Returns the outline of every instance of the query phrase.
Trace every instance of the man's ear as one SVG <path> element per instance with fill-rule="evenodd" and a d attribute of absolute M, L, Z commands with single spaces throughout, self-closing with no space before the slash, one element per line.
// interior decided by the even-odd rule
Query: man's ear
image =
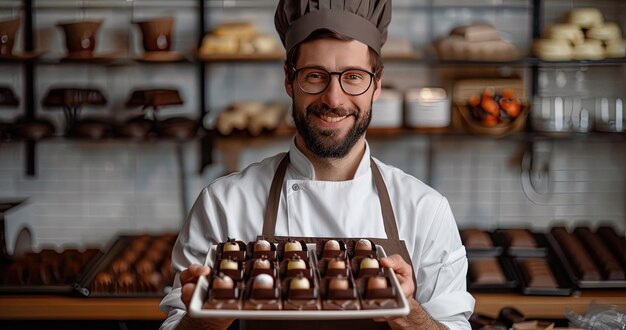
<path fill-rule="evenodd" d="M 382 77 L 381 79 L 375 80 L 375 88 L 374 93 L 372 99 L 373 102 L 377 100 L 380 95 L 382 87 Z"/>
<path fill-rule="evenodd" d="M 289 81 L 289 69 L 287 65 L 285 64 L 283 65 L 284 73 L 284 84 L 286 93 L 292 98 L 293 98 L 293 91 L 291 83 Z"/>

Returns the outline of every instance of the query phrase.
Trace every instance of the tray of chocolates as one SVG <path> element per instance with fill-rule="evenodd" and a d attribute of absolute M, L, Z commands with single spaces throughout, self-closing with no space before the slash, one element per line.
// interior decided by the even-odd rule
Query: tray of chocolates
<path fill-rule="evenodd" d="M 594 233 L 589 227 L 581 226 L 570 232 L 564 227 L 556 226 L 551 229 L 551 234 L 554 239 L 555 251 L 561 254 L 565 262 L 568 274 L 578 287 L 583 288 L 626 288 L 626 240 L 623 236 L 619 236 L 613 228 L 608 226 L 599 226 Z"/>
<path fill-rule="evenodd" d="M 358 239 L 347 241 L 329 239 L 315 243 L 308 243 L 303 240 L 288 239 L 271 242 L 260 238 L 256 241 L 247 243 L 232 239 L 213 246 L 208 252 L 205 264 L 213 269 L 210 275 L 199 277 L 189 309 L 190 315 L 201 318 L 228 318 L 270 320 L 296 320 L 369 319 L 378 317 L 401 316 L 409 315 L 409 307 L 396 276 L 392 270 L 380 266 L 379 259 L 386 256 L 384 248 L 367 239 Z"/>
<path fill-rule="evenodd" d="M 542 233 L 534 233 L 527 229 L 519 228 L 511 228 L 507 229 L 499 229 L 495 231 L 498 241 L 503 242 L 507 254 L 514 257 L 543 257 L 547 256 L 549 249 L 549 244 L 546 235 Z"/>
<path fill-rule="evenodd" d="M 29 252 L 11 260 L 4 260 L 0 267 L 0 293 L 15 294 L 73 294 L 75 285 L 82 277 L 85 272 L 96 263 L 103 254 L 99 248 L 87 248 L 83 249 L 67 248 L 60 251 L 49 247 L 38 252 Z"/>
<path fill-rule="evenodd" d="M 500 256 L 503 251 L 503 247 L 502 237 L 492 232 L 475 228 L 468 228 L 460 230 L 460 235 L 468 256 L 495 257 Z"/>
<path fill-rule="evenodd" d="M 518 288 L 519 284 L 513 267 L 509 258 L 505 256 L 493 257 L 470 257 L 468 259 L 468 289 L 475 292 L 509 292 Z"/>
<path fill-rule="evenodd" d="M 573 284 L 568 276 L 562 261 L 554 253 L 550 253 L 545 257 L 517 257 L 513 258 L 513 263 L 520 281 L 522 293 L 528 295 L 543 295 L 568 296 L 572 294 L 574 290 Z"/>
<path fill-rule="evenodd" d="M 123 235 L 116 238 L 99 262 L 89 269 L 81 280 L 76 286 L 76 290 L 82 295 L 92 297 L 163 297 L 171 287 L 175 275 L 171 265 L 171 258 L 172 248 L 176 239 L 176 234 L 169 234 L 151 235 L 147 234 L 139 235 Z"/>

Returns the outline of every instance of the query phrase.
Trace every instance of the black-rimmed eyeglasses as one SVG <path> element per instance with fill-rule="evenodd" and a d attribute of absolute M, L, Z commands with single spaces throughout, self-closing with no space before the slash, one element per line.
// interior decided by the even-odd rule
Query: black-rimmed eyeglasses
<path fill-rule="evenodd" d="M 309 94 L 319 94 L 325 91 L 328 87 L 330 83 L 332 75 L 338 75 L 340 86 L 345 93 L 352 96 L 357 96 L 363 94 L 368 90 L 372 83 L 375 73 L 360 69 L 349 69 L 339 72 L 330 72 L 322 68 L 316 67 L 305 67 L 297 69 L 293 68 L 295 79 L 301 90 Z"/>

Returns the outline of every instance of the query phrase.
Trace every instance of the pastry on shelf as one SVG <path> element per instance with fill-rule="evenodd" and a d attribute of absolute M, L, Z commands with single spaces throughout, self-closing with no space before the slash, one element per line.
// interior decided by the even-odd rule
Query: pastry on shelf
<path fill-rule="evenodd" d="M 577 8 L 570 11 L 567 16 L 567 19 L 570 23 L 575 24 L 583 28 L 590 28 L 601 25 L 604 21 L 603 15 L 599 9 L 595 8 Z"/>
<path fill-rule="evenodd" d="M 612 40 L 607 42 L 606 45 L 606 56 L 609 58 L 621 58 L 626 57 L 626 40 L 622 39 L 617 39 L 619 40 Z"/>
<path fill-rule="evenodd" d="M 534 55 L 539 58 L 548 61 L 593 60 L 602 60 L 606 58 L 619 58 L 626 57 L 626 48 L 622 39 L 621 30 L 618 24 L 614 22 L 605 22 L 601 12 L 596 8 L 578 8 L 570 11 L 565 18 L 565 23 L 559 23 L 549 26 L 544 33 L 543 37 L 534 41 L 533 46 Z"/>
<path fill-rule="evenodd" d="M 574 46 L 573 51 L 573 59 L 578 60 L 601 60 L 606 57 L 605 53 L 605 49 L 601 41 L 591 39 L 587 39 L 585 42 Z"/>
<path fill-rule="evenodd" d="M 236 132 L 246 132 L 252 136 L 258 136 L 265 132 L 270 132 L 276 130 L 283 122 L 286 112 L 287 107 L 283 104 L 277 102 L 266 105 L 257 101 L 236 102 L 220 112 L 216 120 L 215 129 L 221 134 L 226 136 Z"/>
<path fill-rule="evenodd" d="M 241 55 L 248 56 L 274 54 L 281 54 L 281 49 L 276 39 L 272 36 L 265 33 L 259 32 L 257 26 L 250 22 L 227 22 L 216 26 L 211 32 L 206 34 L 198 51 L 199 57 L 226 56 L 230 55 L 234 56 Z"/>
<path fill-rule="evenodd" d="M 548 39 L 553 39 L 566 40 L 575 45 L 583 43 L 585 40 L 585 35 L 582 29 L 577 25 L 569 23 L 560 23 L 549 26 L 544 33 L 544 37 Z"/>
<path fill-rule="evenodd" d="M 457 27 L 451 30 L 449 36 L 441 39 L 436 42 L 435 47 L 440 58 L 444 60 L 490 61 L 510 61 L 517 60 L 520 56 L 519 50 L 511 43 L 501 39 L 500 33 L 491 25 L 486 23 L 476 23 L 470 25 Z"/>
<path fill-rule="evenodd" d="M 586 31 L 586 36 L 590 39 L 594 39 L 602 41 L 607 42 L 614 40 L 620 40 L 622 37 L 620 28 L 618 24 L 614 22 L 605 22 L 607 23 L 593 27 Z"/>
<path fill-rule="evenodd" d="M 533 51 L 536 56 L 544 60 L 549 61 L 567 61 L 573 59 L 573 47 L 571 43 L 567 40 L 563 39 L 536 39 L 533 44 Z"/>

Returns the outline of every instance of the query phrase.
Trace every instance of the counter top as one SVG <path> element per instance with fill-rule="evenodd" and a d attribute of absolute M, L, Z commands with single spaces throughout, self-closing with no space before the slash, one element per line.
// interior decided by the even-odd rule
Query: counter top
<path fill-rule="evenodd" d="M 24 295 L 5 295 L 0 297 L 0 320 L 161 320 L 165 318 L 165 314 L 159 310 L 160 298 L 85 298 L 54 296 Z M 473 294 L 476 299 L 475 312 L 492 317 L 496 317 L 500 309 L 505 306 L 513 306 L 530 318 L 563 318 L 563 307 L 568 307 L 578 313 L 584 314 L 589 303 L 593 300 L 599 303 L 618 305 L 626 309 L 626 290 L 599 291 L 587 290 L 578 295 L 566 297 L 528 296 L 516 294 Z"/>

